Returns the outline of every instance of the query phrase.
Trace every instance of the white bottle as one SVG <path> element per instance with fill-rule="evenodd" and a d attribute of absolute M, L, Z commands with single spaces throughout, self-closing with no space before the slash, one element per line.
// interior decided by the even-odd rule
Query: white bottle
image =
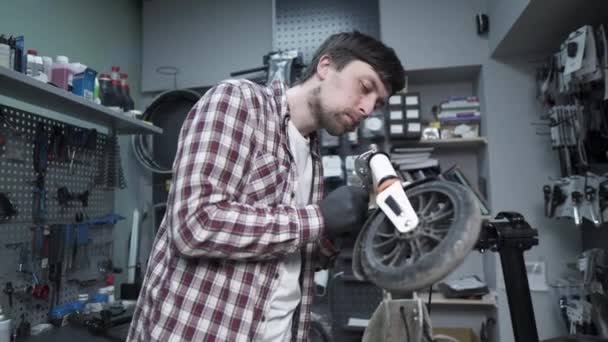
<path fill-rule="evenodd" d="M 50 82 L 51 80 L 51 71 L 53 63 L 53 61 L 51 57 L 47 56 L 42 56 L 43 68 L 44 72 L 47 76 L 48 80 L 47 82 Z"/>
<path fill-rule="evenodd" d="M 35 50 L 28 50 L 26 56 L 26 75 L 32 77 L 36 78 L 34 77 L 38 76 L 39 70 L 36 65 L 35 60 L 37 56 L 37 51 Z"/>
<path fill-rule="evenodd" d="M 10 49 L 9 45 L 1 43 L 0 44 L 0 67 L 10 68 Z"/>
<path fill-rule="evenodd" d="M 69 63 L 70 69 L 71 71 L 68 80 L 68 88 L 71 89 L 73 85 L 73 75 L 75 75 L 85 71 L 87 67 L 85 65 L 78 62 L 74 62 L 76 63 Z"/>
<path fill-rule="evenodd" d="M 12 331 L 11 326 L 11 319 L 10 319 L 3 314 L 2 309 L 0 306 L 0 342 L 10 342 L 11 340 L 11 335 Z"/>
<path fill-rule="evenodd" d="M 42 82 L 47 83 L 49 79 L 48 75 L 45 73 L 44 68 L 43 60 L 41 56 L 34 56 L 33 60 L 33 64 L 36 71 L 37 76 L 34 76 L 34 78 Z"/>
<path fill-rule="evenodd" d="M 90 306 L 88 302 L 89 298 L 89 296 L 87 293 L 83 293 L 78 295 L 78 301 L 84 303 L 84 308 L 82 313 L 85 315 L 89 315 L 91 313 L 90 308 Z"/>
<path fill-rule="evenodd" d="M 114 285 L 110 285 L 99 289 L 99 293 L 108 295 L 108 303 L 112 304 L 113 303 L 115 302 Z"/>

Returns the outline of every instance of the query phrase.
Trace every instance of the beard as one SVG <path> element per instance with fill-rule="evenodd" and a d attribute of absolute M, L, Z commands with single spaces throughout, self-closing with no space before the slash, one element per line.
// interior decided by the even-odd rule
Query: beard
<path fill-rule="evenodd" d="M 341 113 L 330 110 L 324 105 L 320 95 L 321 91 L 321 87 L 319 86 L 312 90 L 309 96 L 308 101 L 309 110 L 319 124 L 319 127 L 325 129 L 330 135 L 335 136 L 341 135 L 351 128 L 345 126 L 340 120 Z"/>

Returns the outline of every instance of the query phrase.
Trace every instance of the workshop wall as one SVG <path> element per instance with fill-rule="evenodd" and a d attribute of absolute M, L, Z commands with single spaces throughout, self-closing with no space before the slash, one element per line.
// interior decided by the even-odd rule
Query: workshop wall
<path fill-rule="evenodd" d="M 497 46 L 502 40 L 510 29 L 530 2 L 530 0 L 511 0 L 507 1 L 499 0 L 487 0 L 487 10 L 491 23 L 488 37 L 489 45 L 489 51 L 494 51 Z"/>
<path fill-rule="evenodd" d="M 185 88 L 207 86 L 228 78 L 231 72 L 262 66 L 262 56 L 272 49 L 272 26 L 273 4 L 271 0 L 257 1 L 237 0 L 239 1 L 155 0 L 142 2 L 142 23 L 143 29 L 142 42 L 142 90 L 147 92 L 160 91 L 178 88 Z M 173 76 L 159 73 L 157 67 L 176 67 L 179 72 L 175 86 Z"/>
<path fill-rule="evenodd" d="M 98 71 L 108 71 L 112 65 L 121 65 L 121 70 L 129 74 L 131 93 L 137 109 L 143 109 L 140 105 L 141 23 L 141 12 L 139 1 L 109 0 L 87 1 L 55 0 L 51 1 L 21 0 L 4 6 L 0 12 L 0 32 L 7 34 L 21 34 L 25 36 L 26 48 L 37 49 L 40 54 L 51 56 L 68 55 L 71 60 L 79 61 Z M 118 223 L 114 229 L 114 263 L 125 271 L 116 277 L 117 283 L 126 277 L 126 262 L 132 212 L 134 208 L 144 206 L 151 198 L 151 176 L 136 161 L 132 154 L 128 136 L 119 137 L 122 164 L 127 184 L 127 189 L 115 191 L 115 210 L 128 219 Z M 2 101 L 12 106 L 25 110 L 46 115 L 52 118 L 87 127 L 95 127 L 83 121 L 66 118 L 60 114 L 43 108 L 37 108 L 22 102 L 0 97 Z"/>
<path fill-rule="evenodd" d="M 545 218 L 543 212 L 542 187 L 550 178 L 559 178 L 559 163 L 556 154 L 551 149 L 548 136 L 538 136 L 532 122 L 536 121 L 541 110 L 535 97 L 534 63 L 528 60 L 517 60 L 499 61 L 489 58 L 483 63 L 482 76 L 487 110 L 485 131 L 488 137 L 488 159 L 490 186 L 489 199 L 495 212 L 512 210 L 520 212 L 539 233 L 539 244 L 525 254 L 526 261 L 542 261 L 546 263 L 548 291 L 531 291 L 540 340 L 566 334 L 558 310 L 556 290 L 552 286 L 566 268 L 565 263 L 575 261 L 581 251 L 581 232 L 570 221 L 562 222 Z M 513 1 L 488 0 L 488 15 L 494 20 L 489 36 L 491 52 L 500 41 L 528 2 L 523 0 Z M 510 316 L 500 268 L 500 260 L 496 258 L 495 263 L 499 309 L 499 328 L 500 342 L 513 342 Z"/>
<path fill-rule="evenodd" d="M 551 177 L 559 177 L 559 166 L 557 158 L 551 149 L 546 136 L 537 136 L 531 122 L 535 121 L 539 110 L 534 95 L 534 65 L 528 61 L 497 61 L 490 58 L 492 52 L 528 4 L 530 0 L 503 1 L 495 0 L 479 1 L 465 0 L 453 2 L 411 0 L 407 1 L 380 0 L 380 23 L 382 39 L 396 50 L 408 70 L 442 68 L 463 65 L 481 64 L 482 68 L 476 94 L 481 98 L 483 117 L 481 130 L 488 139 L 488 148 L 480 164 L 479 174 L 488 180 L 488 199 L 495 215 L 500 211 L 512 210 L 522 213 L 532 226 L 539 230 L 540 244 L 526 254 L 526 261 L 545 261 L 549 284 L 553 284 L 565 268 L 564 264 L 575 259 L 581 251 L 580 231 L 570 223 L 544 219 L 541 186 Z M 496 254 L 488 252 L 483 256 L 483 273 L 488 284 L 498 290 L 499 342 L 513 341 L 509 311 L 500 266 L 500 260 Z M 565 333 L 559 317 L 554 289 L 550 287 L 548 292 L 532 292 L 533 301 L 540 338 L 554 337 Z M 490 34 L 480 37 L 475 32 L 474 19 L 476 12 L 487 9 L 490 20 Z"/>
<path fill-rule="evenodd" d="M 489 60 L 483 65 L 483 75 L 486 95 L 485 99 L 488 110 L 486 117 L 487 125 L 490 189 L 490 200 L 495 214 L 499 211 L 516 211 L 522 213 L 531 226 L 539 231 L 539 245 L 524 254 L 526 261 L 546 261 L 548 283 L 552 285 L 565 269 L 565 263 L 574 261 L 581 251 L 580 230 L 569 221 L 561 222 L 544 218 L 542 194 L 542 184 L 546 183 L 550 177 L 559 178 L 559 166 L 556 154 L 551 149 L 548 136 L 535 135 L 535 127 L 530 124 L 536 120 L 539 109 L 535 97 L 533 65 L 526 61 L 513 61 L 505 62 Z M 566 333 L 559 315 L 554 289 L 550 287 L 548 292 L 532 291 L 532 297 L 540 340 Z M 498 280 L 499 322 L 501 342 L 513 341 L 511 324 L 504 285 Z M 500 259 L 496 258 L 496 267 L 497 279 L 501 279 Z"/>
<path fill-rule="evenodd" d="M 475 14 L 483 8 L 485 2 L 477 0 L 446 1 L 438 0 L 380 0 L 380 29 L 382 40 L 388 45 L 393 47 L 401 59 L 406 69 L 421 69 L 480 64 L 485 57 L 487 49 L 487 42 L 485 37 L 478 37 L 475 33 Z"/>

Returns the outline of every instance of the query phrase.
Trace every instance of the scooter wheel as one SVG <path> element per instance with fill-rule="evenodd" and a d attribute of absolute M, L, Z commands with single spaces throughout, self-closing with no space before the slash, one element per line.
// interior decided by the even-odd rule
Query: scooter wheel
<path fill-rule="evenodd" d="M 366 279 L 380 287 L 389 291 L 412 291 L 427 287 L 440 280 L 460 265 L 466 256 L 476 244 L 481 227 L 481 217 L 479 205 L 473 193 L 462 185 L 446 181 L 433 181 L 415 186 L 405 191 L 420 220 L 418 226 L 410 232 L 404 233 L 399 232 L 384 213 L 379 208 L 367 221 L 358 239 L 359 266 Z"/>

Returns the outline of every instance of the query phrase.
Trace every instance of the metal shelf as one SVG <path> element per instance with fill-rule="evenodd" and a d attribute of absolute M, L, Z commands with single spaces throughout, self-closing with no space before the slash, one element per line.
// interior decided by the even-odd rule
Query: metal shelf
<path fill-rule="evenodd" d="M 479 299 L 469 299 L 449 298 L 445 298 L 441 293 L 437 292 L 433 292 L 431 299 L 431 305 L 442 306 L 469 306 L 474 307 L 497 308 L 496 296 L 496 292 L 492 291 L 490 293 L 485 295 Z M 428 298 L 428 293 L 419 292 L 417 294 L 419 298 L 426 302 Z"/>
<path fill-rule="evenodd" d="M 48 84 L 38 81 L 23 74 L 0 66 L 0 94 L 28 103 L 54 111 L 82 120 L 113 129 L 118 134 L 160 134 L 164 131 L 160 128 L 146 123 L 140 120 L 128 117 L 123 114 L 111 110 L 101 105 L 94 103 L 74 94 Z"/>
<path fill-rule="evenodd" d="M 484 137 L 479 137 L 475 138 L 463 138 L 441 139 L 434 140 L 412 141 L 407 141 L 391 140 L 393 147 L 432 147 L 438 149 L 449 149 L 447 148 L 456 149 L 456 148 L 463 149 L 477 149 L 487 145 L 487 139 Z"/>

